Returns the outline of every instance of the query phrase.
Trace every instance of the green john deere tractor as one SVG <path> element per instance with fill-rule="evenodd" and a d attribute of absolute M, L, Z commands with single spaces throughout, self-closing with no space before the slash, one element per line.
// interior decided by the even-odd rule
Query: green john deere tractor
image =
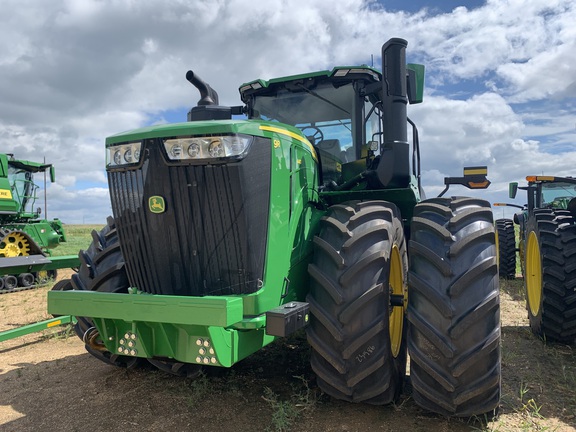
<path fill-rule="evenodd" d="M 515 199 L 518 188 L 527 192 L 527 202 L 524 206 L 497 202 L 493 205 L 515 207 L 521 209 L 512 219 L 500 219 L 496 221 L 499 254 L 500 272 L 511 274 L 512 268 L 516 268 L 516 252 L 518 250 L 526 294 L 528 314 L 531 328 L 534 333 L 548 340 L 573 344 L 576 340 L 576 201 L 576 178 L 549 176 L 526 176 L 527 186 L 519 187 L 517 182 L 510 183 L 509 197 Z M 516 249 L 514 240 L 514 224 L 519 225 L 519 241 Z"/>
<path fill-rule="evenodd" d="M 50 250 L 56 247 L 66 239 L 62 223 L 57 218 L 50 221 L 40 218 L 41 208 L 35 208 L 38 187 L 34 182 L 34 174 L 49 172 L 51 181 L 55 181 L 53 165 L 15 159 L 12 154 L 0 154 L 0 271 L 0 293 L 12 292 L 31 288 L 49 279 L 56 277 L 56 270 L 47 270 L 31 271 L 33 264 L 46 263 L 50 262 L 45 257 L 50 255 Z M 18 271 L 12 274 L 11 270 Z"/>
<path fill-rule="evenodd" d="M 269 80 L 255 80 L 239 87 L 243 107 L 219 107 L 217 93 L 190 70 L 186 78 L 199 89 L 202 98 L 188 114 L 188 122 L 147 127 L 112 136 L 106 139 L 107 169 L 114 217 L 80 256 L 82 266 L 64 290 L 49 292 L 49 312 L 77 316 L 76 330 L 91 354 L 112 365 L 132 367 L 146 359 L 159 369 L 194 377 L 205 366 L 229 367 L 271 342 L 306 326 L 311 352 L 311 365 L 322 391 L 344 401 L 384 404 L 394 401 L 403 390 L 408 348 L 414 399 L 423 407 L 445 415 L 466 416 L 489 412 L 498 407 L 500 391 L 500 347 L 499 293 L 494 227 L 489 202 L 462 197 L 421 200 L 420 159 L 417 129 L 407 117 L 407 104 L 422 101 L 424 68 L 420 65 L 406 65 L 406 41 L 393 38 L 382 46 L 383 72 L 367 66 L 347 67 Z M 460 178 L 446 178 L 446 186 L 457 183 L 472 187 L 487 187 L 486 169 L 477 167 Z"/>

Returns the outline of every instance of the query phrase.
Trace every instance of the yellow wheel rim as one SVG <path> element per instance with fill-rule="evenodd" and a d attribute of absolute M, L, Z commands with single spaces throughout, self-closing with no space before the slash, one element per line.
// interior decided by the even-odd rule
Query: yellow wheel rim
<path fill-rule="evenodd" d="M 390 272 L 389 277 L 390 295 L 400 295 L 404 297 L 404 307 L 390 305 L 389 327 L 391 350 L 394 357 L 398 356 L 402 343 L 404 316 L 406 301 L 406 294 L 404 284 L 403 266 L 400 252 L 396 244 L 392 248 L 390 259 Z"/>
<path fill-rule="evenodd" d="M 28 240 L 24 234 L 19 232 L 11 232 L 5 236 L 0 243 L 0 256 L 7 257 L 11 257 L 24 256 L 29 255 L 30 250 L 30 246 Z"/>
<path fill-rule="evenodd" d="M 526 249 L 526 276 L 527 298 L 528 306 L 532 316 L 537 316 L 539 312 L 542 296 L 542 279 L 541 258 L 538 240 L 535 233 L 533 231 L 529 233 Z"/>

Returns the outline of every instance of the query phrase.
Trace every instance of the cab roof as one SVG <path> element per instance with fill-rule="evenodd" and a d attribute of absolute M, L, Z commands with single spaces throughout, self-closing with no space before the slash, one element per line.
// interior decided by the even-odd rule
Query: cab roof
<path fill-rule="evenodd" d="M 364 66 L 340 66 L 336 67 L 331 70 L 326 70 L 275 78 L 268 80 L 258 79 L 241 85 L 239 88 L 242 100 L 246 103 L 246 98 L 253 93 L 267 93 L 266 88 L 273 92 L 280 88 L 290 87 L 290 83 L 303 83 L 307 82 L 312 83 L 319 81 L 348 82 L 358 80 L 366 80 L 368 83 L 381 81 L 381 72 L 371 67 L 363 65 Z"/>

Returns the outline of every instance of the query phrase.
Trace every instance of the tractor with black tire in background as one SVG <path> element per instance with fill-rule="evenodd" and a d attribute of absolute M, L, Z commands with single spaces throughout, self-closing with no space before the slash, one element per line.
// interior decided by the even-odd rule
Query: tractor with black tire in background
<path fill-rule="evenodd" d="M 229 367 L 271 342 L 305 327 L 311 350 L 311 365 L 321 390 L 337 399 L 383 405 L 396 400 L 402 392 L 409 352 L 413 397 L 424 409 L 450 416 L 471 416 L 495 411 L 500 400 L 500 306 L 493 216 L 488 201 L 464 197 L 422 199 L 419 140 L 415 124 L 407 117 L 407 104 L 422 101 L 424 66 L 406 63 L 406 41 L 392 38 L 382 46 L 382 71 L 368 66 L 345 67 L 268 80 L 256 80 L 240 86 L 241 107 L 219 106 L 217 93 L 190 70 L 185 77 L 200 90 L 201 100 L 188 114 L 188 122 L 153 126 L 117 134 L 106 139 L 107 169 L 113 213 L 102 232 L 94 232 L 92 245 L 79 255 L 82 264 L 66 288 L 48 293 L 49 313 L 77 316 L 76 332 L 92 355 L 115 366 L 134 367 L 146 360 L 160 369 L 180 375 L 197 376 L 203 367 Z M 486 170 L 475 168 L 460 178 L 447 178 L 445 183 L 486 188 Z"/>
<path fill-rule="evenodd" d="M 40 173 L 44 174 L 49 173 L 51 181 L 55 181 L 55 171 L 52 165 L 48 164 L 16 159 L 13 154 L 1 153 L 0 158 L 0 294 L 32 288 L 38 285 L 56 277 L 56 268 L 45 270 L 46 266 L 54 266 L 50 260 L 50 251 L 66 240 L 64 229 L 60 219 L 47 220 L 40 217 L 41 207 L 36 207 L 38 186 L 34 181 L 34 175 Z"/>
<path fill-rule="evenodd" d="M 512 275 L 516 267 L 516 250 L 518 253 L 527 301 L 526 305 L 531 329 L 533 333 L 549 341 L 573 344 L 576 339 L 576 178 L 539 175 L 526 177 L 528 184 L 520 187 L 516 181 L 509 184 L 509 198 L 515 199 L 518 188 L 527 192 L 527 204 L 521 205 L 494 202 L 494 206 L 509 206 L 521 209 L 510 219 L 496 219 L 500 275 Z M 519 229 L 518 247 L 515 246 L 514 224 L 518 225 Z"/>

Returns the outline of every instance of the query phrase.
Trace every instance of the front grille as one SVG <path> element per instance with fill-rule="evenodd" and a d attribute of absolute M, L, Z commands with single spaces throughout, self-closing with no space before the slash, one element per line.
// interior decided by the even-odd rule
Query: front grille
<path fill-rule="evenodd" d="M 269 211 L 271 147 L 269 141 L 263 138 L 255 138 L 248 155 L 241 161 L 223 165 L 189 165 L 167 166 L 160 150 L 161 141 L 148 141 L 143 153 L 144 161 L 141 167 L 135 170 L 108 172 L 113 210 L 130 283 L 142 291 L 157 294 L 192 296 L 246 294 L 255 292 L 260 288 L 263 275 Z M 162 196 L 166 204 L 165 212 L 157 214 L 150 212 L 148 200 L 152 196 Z"/>

